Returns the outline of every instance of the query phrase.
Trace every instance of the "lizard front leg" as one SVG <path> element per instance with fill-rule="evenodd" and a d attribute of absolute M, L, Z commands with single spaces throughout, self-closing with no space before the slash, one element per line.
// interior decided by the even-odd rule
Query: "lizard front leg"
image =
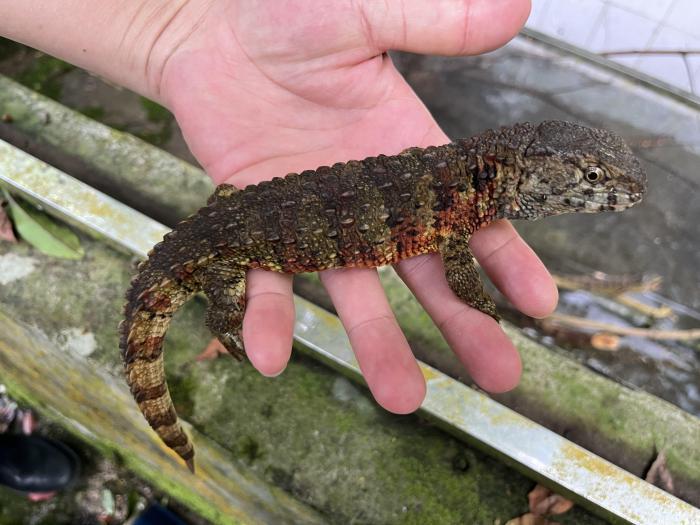
<path fill-rule="evenodd" d="M 468 245 L 469 235 L 454 232 L 442 240 L 439 244 L 439 249 L 445 269 L 445 273 L 448 284 L 454 293 L 463 301 L 470 306 L 492 317 L 497 321 L 501 321 L 497 311 L 496 306 L 493 300 L 484 289 L 474 258 Z"/>
<path fill-rule="evenodd" d="M 245 268 L 230 266 L 220 262 L 212 264 L 206 268 L 203 279 L 203 290 L 209 301 L 206 314 L 206 324 L 230 354 L 238 360 L 242 360 L 245 356 L 242 335 L 242 324 L 245 308 Z"/>

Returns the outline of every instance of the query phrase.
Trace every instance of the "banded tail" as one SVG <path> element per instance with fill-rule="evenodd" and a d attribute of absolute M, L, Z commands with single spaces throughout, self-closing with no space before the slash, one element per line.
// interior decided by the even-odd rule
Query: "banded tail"
<path fill-rule="evenodd" d="M 190 470 L 194 473 L 194 453 L 193 446 L 180 424 L 166 383 L 163 358 L 163 340 L 173 314 L 188 300 L 193 293 L 181 283 L 157 272 L 141 272 L 132 282 L 127 295 L 127 304 L 125 308 L 125 318 L 120 325 L 120 347 L 127 383 L 144 417 L 166 445 L 175 451 L 185 462 Z M 143 265 L 150 265 L 147 260 Z"/>

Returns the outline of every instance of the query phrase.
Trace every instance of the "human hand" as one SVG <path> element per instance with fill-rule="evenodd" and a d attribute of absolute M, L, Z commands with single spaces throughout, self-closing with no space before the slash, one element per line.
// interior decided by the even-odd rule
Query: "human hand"
<path fill-rule="evenodd" d="M 173 111 L 192 151 L 216 183 L 227 181 L 241 187 L 287 173 L 381 153 L 396 154 L 407 147 L 441 144 L 449 141 L 384 53 L 388 49 L 447 55 L 480 53 L 501 45 L 515 34 L 527 17 L 529 1 L 451 0 L 389 2 L 343 1 L 309 4 L 300 0 L 251 3 L 217 0 L 202 9 L 164 62 L 153 68 L 156 96 Z M 417 409 L 425 395 L 425 383 L 416 362 L 390 308 L 374 269 L 339 269 L 320 273 L 344 326 L 370 389 L 380 405 L 393 412 L 406 413 Z M 477 384 L 491 392 L 507 391 L 517 384 L 522 367 L 517 352 L 495 320 L 461 303 L 447 286 L 440 256 L 432 254 L 401 261 L 396 269 L 440 329 Z M 500 221 L 476 233 L 471 240 L 472 250 L 493 282 L 522 312 L 536 317 L 548 315 L 556 305 L 557 291 L 546 269 L 508 222 Z M 294 316 L 291 276 L 258 270 L 249 271 L 243 336 L 248 356 L 255 367 L 265 375 L 279 375 L 290 357 Z M 176 20 L 181 31 L 186 22 Z"/>

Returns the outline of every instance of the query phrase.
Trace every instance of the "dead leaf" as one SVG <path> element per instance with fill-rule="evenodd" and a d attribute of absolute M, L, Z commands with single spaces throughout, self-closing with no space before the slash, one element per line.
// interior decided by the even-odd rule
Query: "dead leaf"
<path fill-rule="evenodd" d="M 673 479 L 667 466 L 665 453 L 662 451 L 658 453 L 656 458 L 650 467 L 646 475 L 645 480 L 650 483 L 658 486 L 668 492 L 673 493 L 674 489 Z"/>
<path fill-rule="evenodd" d="M 53 220 L 49 216 L 30 206 L 24 207 L 12 198 L 4 189 L 3 194 L 9 205 L 7 210 L 21 239 L 27 242 L 43 253 L 50 256 L 67 259 L 81 259 L 84 253 L 77 235 L 66 226 Z"/>
<path fill-rule="evenodd" d="M 228 352 L 225 348 L 220 342 L 217 338 L 213 338 L 208 344 L 204 350 L 198 355 L 195 358 L 196 361 L 204 361 L 216 359 L 219 355 L 224 354 L 228 354 Z"/>
<path fill-rule="evenodd" d="M 7 241 L 13 243 L 17 243 L 18 241 L 14 233 L 11 221 L 10 221 L 9 217 L 5 211 L 4 207 L 0 206 L 0 240 Z"/>
<path fill-rule="evenodd" d="M 573 507 L 574 503 L 560 495 L 554 493 L 546 487 L 538 484 L 528 495 L 529 506 L 530 510 L 533 514 L 541 516 L 562 514 L 568 511 Z"/>
<path fill-rule="evenodd" d="M 620 344 L 620 337 L 616 335 L 604 332 L 599 332 L 591 335 L 590 342 L 591 346 L 597 350 L 604 351 L 610 351 L 610 352 L 619 350 Z"/>
<path fill-rule="evenodd" d="M 559 525 L 555 522 L 551 521 L 544 517 L 536 515 L 532 513 L 527 513 L 520 516 L 512 519 L 508 521 L 505 525 Z"/>

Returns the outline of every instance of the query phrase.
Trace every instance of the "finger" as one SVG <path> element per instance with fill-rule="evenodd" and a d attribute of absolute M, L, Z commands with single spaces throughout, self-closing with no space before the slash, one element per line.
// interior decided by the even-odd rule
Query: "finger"
<path fill-rule="evenodd" d="M 476 232 L 470 242 L 470 246 L 477 259 L 491 280 L 512 303 L 519 310 L 527 315 L 538 318 L 545 317 L 555 309 L 558 299 L 557 287 L 545 266 L 530 247 L 524 241 L 508 221 L 502 220 L 493 223 L 487 227 Z"/>
<path fill-rule="evenodd" d="M 294 321 L 294 306 L 292 292 L 292 276 L 283 274 L 255 269 L 247 273 L 246 308 L 243 324 L 243 339 L 247 355 L 254 367 L 267 376 L 275 376 L 283 371 L 291 355 Z"/>
<path fill-rule="evenodd" d="M 361 370 L 373 395 L 379 404 L 391 412 L 404 414 L 415 411 L 425 398 L 425 381 L 407 342 L 392 312 L 380 283 L 376 269 L 340 269 L 321 272 L 321 279 L 333 302 L 347 332 Z"/>
<path fill-rule="evenodd" d="M 435 254 L 417 256 L 397 264 L 397 271 L 438 327 L 448 343 L 463 364 L 474 381 L 482 388 L 490 392 L 503 392 L 514 388 L 518 383 L 521 373 L 521 364 L 519 355 L 512 343 L 494 319 L 466 305 L 452 292 L 447 283 L 441 258 Z"/>
<path fill-rule="evenodd" d="M 401 2 L 380 2 L 366 0 L 358 3 L 365 36 L 368 43 L 382 50 L 395 49 L 425 54 L 455 55 L 476 54 L 498 48 L 514 37 L 524 24 L 530 12 L 530 0 L 439 0 L 428 2 L 421 0 L 405 0 Z"/>

